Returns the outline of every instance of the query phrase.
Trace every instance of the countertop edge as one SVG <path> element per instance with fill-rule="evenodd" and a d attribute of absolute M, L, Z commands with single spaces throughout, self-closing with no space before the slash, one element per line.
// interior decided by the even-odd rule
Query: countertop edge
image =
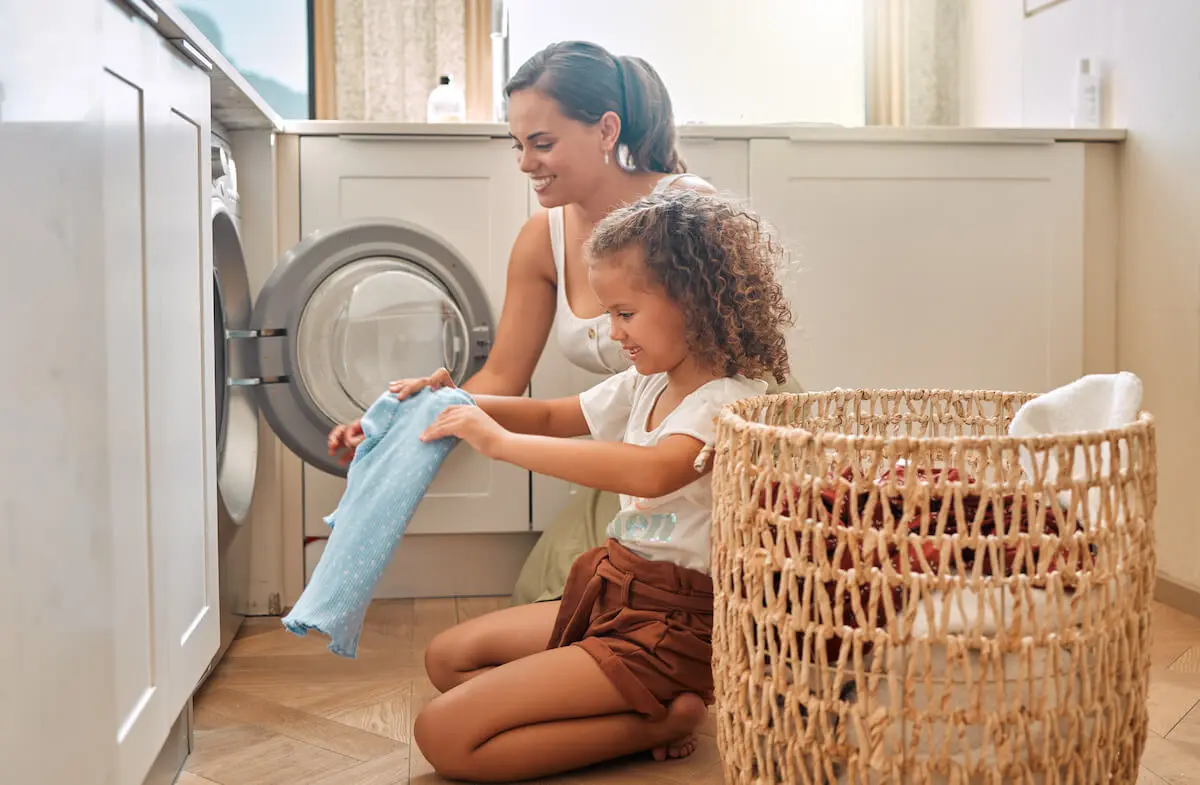
<path fill-rule="evenodd" d="M 931 143 L 997 144 L 1075 142 L 1123 142 L 1128 134 L 1124 129 L 1086 129 L 955 127 L 888 127 L 880 126 L 846 127 L 804 124 L 720 125 L 687 124 L 676 127 L 679 138 L 694 140 L 741 139 L 760 138 L 820 142 Z M 309 120 L 282 122 L 281 133 L 304 136 L 419 137 L 460 137 L 509 138 L 508 126 L 502 123 L 446 123 L 442 124 Z"/>
<path fill-rule="evenodd" d="M 195 26 L 182 10 L 171 0 L 151 0 L 160 17 L 157 26 L 160 34 L 169 39 L 185 39 L 212 63 L 211 111 L 213 119 L 230 131 L 250 129 L 276 131 L 283 129 L 284 121 L 280 116 L 206 37 Z"/>

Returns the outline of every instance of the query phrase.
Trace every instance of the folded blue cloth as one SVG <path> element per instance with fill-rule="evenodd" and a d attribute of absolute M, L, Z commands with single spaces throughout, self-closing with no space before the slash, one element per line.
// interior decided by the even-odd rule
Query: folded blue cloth
<path fill-rule="evenodd" d="M 470 395 L 456 388 L 426 389 L 401 401 L 394 394 L 384 393 L 362 416 L 363 438 L 348 469 L 346 490 L 335 511 L 324 519 L 333 530 L 312 577 L 292 611 L 282 620 L 285 627 L 299 636 L 314 629 L 331 637 L 330 651 L 354 659 L 366 610 L 378 581 L 436 473 L 459 439 L 451 437 L 425 443 L 418 437 L 449 405 L 475 405 Z"/>

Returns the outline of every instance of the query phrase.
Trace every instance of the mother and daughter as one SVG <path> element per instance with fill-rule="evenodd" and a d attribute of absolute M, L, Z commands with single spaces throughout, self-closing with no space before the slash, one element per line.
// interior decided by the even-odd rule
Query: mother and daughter
<path fill-rule="evenodd" d="M 484 455 L 610 495 L 616 502 L 608 515 L 593 494 L 583 514 L 563 515 L 560 527 L 604 527 L 594 546 L 574 552 L 558 599 L 521 604 L 463 623 L 438 635 L 425 650 L 426 670 L 439 695 L 417 716 L 413 737 L 438 773 L 451 779 L 498 782 L 542 777 L 649 750 L 658 759 L 688 755 L 713 697 L 712 655 L 713 585 L 709 569 L 712 452 L 716 415 L 725 404 L 790 384 L 784 331 L 792 318 L 776 273 L 784 254 L 760 219 L 685 171 L 674 147 L 674 124 L 666 91 L 649 65 L 638 59 L 614 56 L 592 44 L 572 42 L 549 47 L 525 64 L 507 88 L 512 136 L 546 212 L 530 220 L 516 242 L 496 344 L 487 365 L 463 386 L 477 405 L 449 407 L 421 438 L 459 437 Z M 612 375 L 577 396 L 541 401 L 522 396 L 553 324 L 568 358 Z M 426 378 L 394 382 L 390 390 L 402 397 L 453 383 L 443 369 Z M 329 449 L 351 455 L 362 436 L 356 424 L 334 430 Z"/>

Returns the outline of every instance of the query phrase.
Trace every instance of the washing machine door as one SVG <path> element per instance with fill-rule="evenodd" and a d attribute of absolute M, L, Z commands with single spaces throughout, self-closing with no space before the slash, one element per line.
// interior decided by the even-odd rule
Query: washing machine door
<path fill-rule="evenodd" d="M 328 453 L 327 438 L 332 427 L 357 420 L 393 380 L 428 375 L 441 366 L 447 368 L 458 385 L 481 368 L 492 342 L 493 320 L 485 292 L 463 257 L 444 239 L 417 225 L 380 218 L 311 234 L 282 260 L 261 292 L 254 311 L 250 337 L 254 338 L 256 374 L 243 382 L 256 387 L 263 414 L 283 443 L 303 460 L 331 474 L 344 476 L 347 469 Z"/>
<path fill-rule="evenodd" d="M 212 234 L 214 271 L 214 377 L 216 412 L 217 481 L 219 502 L 233 523 L 242 524 L 249 513 L 255 485 L 258 453 L 258 408 L 252 391 L 235 383 L 253 372 L 254 363 L 247 346 L 232 338 L 249 330 L 252 313 L 247 269 L 237 222 L 222 199 L 214 198 L 212 202 Z"/>

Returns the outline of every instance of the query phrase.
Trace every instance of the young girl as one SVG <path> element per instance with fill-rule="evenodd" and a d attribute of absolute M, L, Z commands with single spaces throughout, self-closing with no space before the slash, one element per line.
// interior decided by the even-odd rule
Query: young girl
<path fill-rule="evenodd" d="M 441 694 L 417 718 L 413 734 L 424 756 L 443 777 L 481 782 L 503 782 L 541 777 L 652 749 L 655 759 L 688 755 L 696 746 L 692 735 L 713 700 L 712 656 L 713 586 L 709 571 L 711 512 L 711 449 L 715 434 L 714 418 L 725 404 L 764 392 L 768 374 L 783 383 L 789 370 L 783 330 L 791 315 L 774 273 L 779 251 L 758 219 L 733 202 L 714 195 L 680 190 L 656 193 L 613 213 L 597 226 L 587 245 L 589 283 L 611 319 L 611 333 L 631 359 L 633 366 L 573 398 L 540 401 L 522 397 L 476 396 L 477 406 L 448 407 L 421 438 L 459 437 L 487 456 L 578 484 L 620 494 L 621 510 L 609 526 L 607 545 L 585 553 L 573 565 L 562 600 L 508 608 L 461 624 L 437 636 L 426 649 L 426 672 Z M 448 386 L 448 375 L 441 371 L 425 379 L 397 382 L 390 389 L 404 397 L 426 386 Z"/>

